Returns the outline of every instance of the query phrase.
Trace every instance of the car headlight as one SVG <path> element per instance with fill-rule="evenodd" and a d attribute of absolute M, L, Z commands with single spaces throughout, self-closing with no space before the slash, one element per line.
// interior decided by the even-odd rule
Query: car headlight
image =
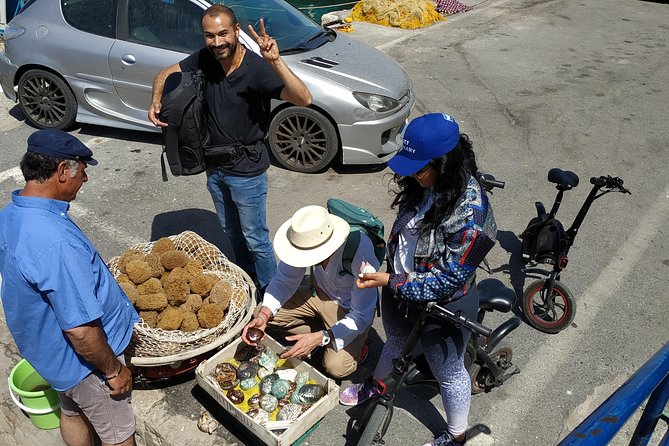
<path fill-rule="evenodd" d="M 353 95 L 361 105 L 374 112 L 387 112 L 397 108 L 400 106 L 400 102 L 396 100 L 386 96 L 368 93 L 358 92 L 353 92 Z"/>
<path fill-rule="evenodd" d="M 6 27 L 2 35 L 2 40 L 7 41 L 13 39 L 22 35 L 26 32 L 25 28 L 9 23 Z"/>

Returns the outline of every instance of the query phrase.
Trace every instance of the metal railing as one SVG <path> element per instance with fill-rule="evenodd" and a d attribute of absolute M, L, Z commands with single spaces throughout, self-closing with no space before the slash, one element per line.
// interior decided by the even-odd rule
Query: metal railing
<path fill-rule="evenodd" d="M 634 446 L 642 446 L 647 445 L 657 425 L 658 421 L 662 420 L 669 425 L 669 417 L 664 413 L 669 397 L 669 341 L 587 418 L 560 442 L 558 446 L 593 446 L 606 445 L 648 397 L 645 408 L 637 425 L 629 445 Z M 669 446 L 669 429 L 660 441 L 659 446 Z"/>

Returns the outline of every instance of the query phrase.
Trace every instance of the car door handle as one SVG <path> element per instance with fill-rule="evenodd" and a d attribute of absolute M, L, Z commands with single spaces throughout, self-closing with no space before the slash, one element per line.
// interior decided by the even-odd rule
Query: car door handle
<path fill-rule="evenodd" d="M 136 61 L 136 59 L 134 55 L 130 54 L 123 54 L 121 58 L 123 64 L 126 65 L 131 65 L 135 63 Z"/>

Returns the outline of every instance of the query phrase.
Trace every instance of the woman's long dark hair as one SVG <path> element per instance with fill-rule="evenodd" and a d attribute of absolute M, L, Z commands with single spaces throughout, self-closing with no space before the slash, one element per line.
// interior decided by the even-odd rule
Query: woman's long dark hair
<path fill-rule="evenodd" d="M 447 154 L 433 160 L 429 162 L 438 174 L 434 189 L 436 196 L 434 204 L 425 215 L 418 228 L 420 233 L 424 233 L 434 229 L 453 212 L 459 197 L 464 193 L 470 176 L 474 175 L 478 170 L 475 157 L 469 137 L 465 134 L 461 134 L 458 145 Z M 415 207 L 421 203 L 425 189 L 411 176 L 401 176 L 395 173 L 393 180 L 399 187 L 391 206 L 393 208 L 399 206 L 400 210 Z"/>

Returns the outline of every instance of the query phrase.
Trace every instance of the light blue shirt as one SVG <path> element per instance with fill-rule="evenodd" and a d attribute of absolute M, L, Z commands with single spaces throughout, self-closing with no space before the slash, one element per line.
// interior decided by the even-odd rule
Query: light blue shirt
<path fill-rule="evenodd" d="M 20 191 L 13 191 L 12 202 L 0 211 L 0 273 L 3 281 L 0 290 L 7 325 L 21 354 L 55 390 L 64 391 L 73 387 L 93 371 L 94 367 L 77 354 L 63 331 L 98 320 L 115 355 L 121 354 L 130 342 L 134 323 L 139 321 L 138 315 L 93 245 L 68 215 L 69 202 L 19 195 Z"/>
<path fill-rule="evenodd" d="M 376 288 L 359 289 L 355 284 L 356 277 L 349 274 L 339 274 L 343 270 L 342 259 L 345 243 L 331 257 L 325 269 L 320 265 L 314 266 L 314 276 L 316 283 L 330 299 L 334 301 L 342 308 L 347 310 L 347 314 L 330 328 L 334 336 L 333 348 L 337 351 L 343 348 L 369 328 L 373 320 L 378 296 L 378 292 Z M 295 293 L 309 269 L 293 267 L 279 261 L 276 274 L 268 286 L 264 295 L 262 305 L 266 306 L 275 314 Z M 354 272 L 358 271 L 363 261 L 369 262 L 378 272 L 380 265 L 374 253 L 374 249 L 371 241 L 367 235 L 361 232 L 360 243 L 352 261 L 351 266 Z"/>

